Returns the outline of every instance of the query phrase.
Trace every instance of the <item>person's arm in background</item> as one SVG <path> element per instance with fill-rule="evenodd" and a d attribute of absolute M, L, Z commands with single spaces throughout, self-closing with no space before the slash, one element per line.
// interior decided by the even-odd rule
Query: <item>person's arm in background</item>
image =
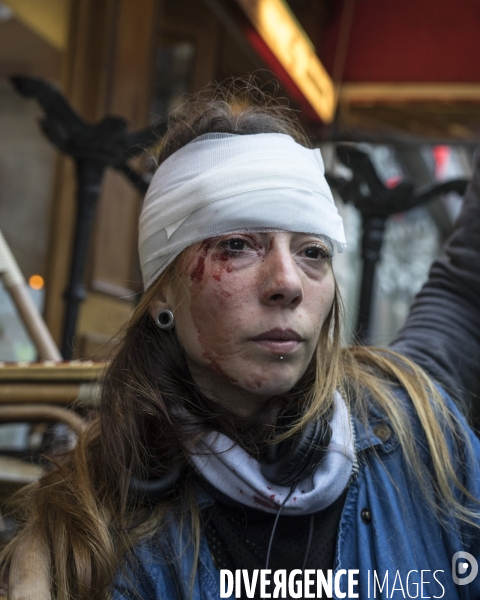
<path fill-rule="evenodd" d="M 416 298 L 409 312 L 406 322 L 390 346 L 391 349 L 409 357 L 426 371 L 454 398 L 460 398 L 472 406 L 472 412 L 480 416 L 480 152 L 476 153 L 474 175 L 465 195 L 464 205 L 453 234 L 444 246 L 445 258 L 436 260 L 431 269 L 429 278 Z"/>

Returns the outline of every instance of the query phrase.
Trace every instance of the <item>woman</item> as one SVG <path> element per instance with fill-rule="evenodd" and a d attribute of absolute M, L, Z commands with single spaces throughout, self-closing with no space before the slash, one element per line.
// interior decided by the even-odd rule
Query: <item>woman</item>
<path fill-rule="evenodd" d="M 71 452 L 29 492 L 30 519 L 15 543 L 19 549 L 28 539 L 43 549 L 54 598 L 88 599 L 177 598 L 214 599 L 224 592 L 244 597 L 394 597 L 480 598 L 480 577 L 465 585 L 452 578 L 452 559 L 459 550 L 479 558 L 480 446 L 445 391 L 472 393 L 478 389 L 479 299 L 478 269 L 478 173 L 462 218 L 465 231 L 450 242 L 451 263 L 438 262 L 394 347 L 395 351 L 340 347 L 340 303 L 331 264 L 332 253 L 345 243 L 343 227 L 325 180 L 319 150 L 312 150 L 296 122 L 282 110 L 271 106 L 250 106 L 220 97 L 190 104 L 184 118 L 174 123 L 162 143 L 158 169 L 152 181 L 140 219 L 140 258 L 146 291 L 119 344 L 104 383 L 99 418 Z M 225 570 L 221 591 L 219 569 Z M 247 570 L 235 579 L 234 571 Z"/>

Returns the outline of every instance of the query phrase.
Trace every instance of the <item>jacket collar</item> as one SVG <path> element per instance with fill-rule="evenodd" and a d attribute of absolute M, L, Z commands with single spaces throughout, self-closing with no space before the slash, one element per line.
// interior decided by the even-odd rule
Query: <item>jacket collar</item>
<path fill-rule="evenodd" d="M 369 405 L 369 411 L 368 422 L 366 423 L 353 416 L 353 422 L 355 434 L 355 448 L 357 453 L 373 448 L 375 448 L 389 454 L 398 444 L 398 439 L 394 433 L 389 419 L 376 407 Z"/>

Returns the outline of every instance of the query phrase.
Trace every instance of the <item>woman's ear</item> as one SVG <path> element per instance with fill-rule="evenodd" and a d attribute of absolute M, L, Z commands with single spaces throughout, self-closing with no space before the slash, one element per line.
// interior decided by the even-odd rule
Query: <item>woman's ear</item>
<path fill-rule="evenodd" d="M 160 292 L 150 304 L 148 311 L 152 318 L 155 320 L 159 313 L 163 310 L 171 308 L 169 302 L 167 302 L 164 292 Z"/>

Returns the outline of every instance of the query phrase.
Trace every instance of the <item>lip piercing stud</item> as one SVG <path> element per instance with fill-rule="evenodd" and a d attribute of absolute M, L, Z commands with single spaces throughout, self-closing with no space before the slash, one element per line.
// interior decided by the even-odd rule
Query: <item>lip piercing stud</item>
<path fill-rule="evenodd" d="M 283 360 L 285 358 L 283 356 L 279 356 L 279 360 Z"/>

